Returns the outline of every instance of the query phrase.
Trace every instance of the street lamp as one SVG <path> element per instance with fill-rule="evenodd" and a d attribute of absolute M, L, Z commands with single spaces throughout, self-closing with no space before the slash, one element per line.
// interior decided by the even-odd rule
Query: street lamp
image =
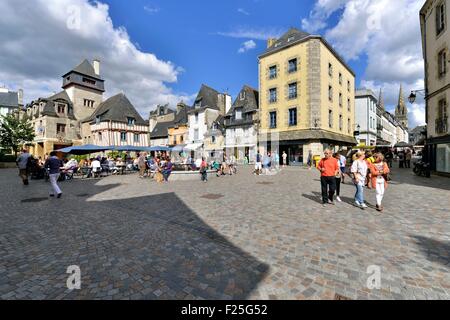
<path fill-rule="evenodd" d="M 420 89 L 422 90 L 413 90 L 408 98 L 409 102 L 412 104 L 416 101 L 417 95 L 417 93 L 419 93 L 423 96 L 427 95 L 426 94 L 426 90 L 424 89 Z"/>

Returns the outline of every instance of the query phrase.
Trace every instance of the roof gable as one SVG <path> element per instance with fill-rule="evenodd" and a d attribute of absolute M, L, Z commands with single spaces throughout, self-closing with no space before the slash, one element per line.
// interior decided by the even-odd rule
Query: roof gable
<path fill-rule="evenodd" d="M 9 107 L 18 107 L 18 93 L 16 92 L 7 92 L 5 93 L 1 92 L 0 95 L 0 106 Z"/>
<path fill-rule="evenodd" d="M 73 72 L 74 72 L 91 77 L 99 80 L 103 80 L 100 76 L 95 73 L 95 70 L 91 63 L 86 59 L 85 59 L 77 66 L 63 76 L 64 77 L 69 74 Z"/>

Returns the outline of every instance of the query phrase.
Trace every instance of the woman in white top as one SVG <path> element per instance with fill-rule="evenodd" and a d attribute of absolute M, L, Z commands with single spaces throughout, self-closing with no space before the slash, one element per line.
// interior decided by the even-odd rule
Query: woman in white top
<path fill-rule="evenodd" d="M 351 168 L 351 172 L 353 175 L 353 180 L 356 187 L 355 204 L 362 209 L 368 208 L 364 201 L 364 187 L 368 169 L 367 161 L 366 163 L 365 158 L 365 153 L 360 151 L 355 154 L 356 159 L 353 163 Z"/>

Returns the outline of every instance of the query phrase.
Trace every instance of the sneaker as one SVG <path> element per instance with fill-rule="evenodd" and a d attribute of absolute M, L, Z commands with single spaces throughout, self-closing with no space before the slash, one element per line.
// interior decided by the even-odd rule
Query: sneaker
<path fill-rule="evenodd" d="M 341 198 L 338 196 L 336 198 L 338 202 L 342 202 Z"/>
<path fill-rule="evenodd" d="M 55 197 L 55 195 L 54 194 L 50 194 L 49 197 Z"/>
<path fill-rule="evenodd" d="M 368 207 L 365 203 L 361 203 L 361 208 L 366 209 L 364 208 L 368 208 Z"/>
<path fill-rule="evenodd" d="M 328 199 L 328 204 L 332 205 L 336 205 L 335 204 L 333 201 L 329 200 Z"/>
<path fill-rule="evenodd" d="M 358 207 L 362 206 L 360 205 L 362 204 L 357 201 L 355 201 L 355 205 Z"/>
<path fill-rule="evenodd" d="M 63 193 L 59 193 L 57 196 L 57 198 L 61 198 L 62 194 Z"/>
<path fill-rule="evenodd" d="M 326 208 L 324 207 L 327 207 L 327 205 L 328 204 L 324 203 L 323 202 L 322 207 Z"/>

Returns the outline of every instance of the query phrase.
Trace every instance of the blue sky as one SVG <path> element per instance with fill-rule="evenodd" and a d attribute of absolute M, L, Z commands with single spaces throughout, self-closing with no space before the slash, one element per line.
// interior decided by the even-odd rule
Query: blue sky
<path fill-rule="evenodd" d="M 314 5 L 314 1 L 283 0 L 282 2 L 273 0 L 247 0 L 209 1 L 205 0 L 187 1 L 178 1 L 174 0 L 156 1 L 136 0 L 132 1 L 108 0 L 111 16 L 115 25 L 125 26 L 132 41 L 137 42 L 142 50 L 155 53 L 159 59 L 171 61 L 184 69 L 178 78 L 178 83 L 170 85 L 177 91 L 189 94 L 197 90 L 202 82 L 222 91 L 228 89 L 231 94 L 236 95 L 244 83 L 258 88 L 258 71 L 257 56 L 265 49 L 266 41 L 254 39 L 257 47 L 244 53 L 237 53 L 242 43 L 253 38 L 248 37 L 236 38 L 220 35 L 222 33 L 230 33 L 236 30 L 248 29 L 281 32 L 293 27 L 301 28 L 301 19 L 308 16 Z M 361 59 L 357 61 L 350 61 L 351 66 L 359 77 L 363 74 L 365 61 Z M 329 20 L 333 24 L 339 14 L 335 13 Z"/>

